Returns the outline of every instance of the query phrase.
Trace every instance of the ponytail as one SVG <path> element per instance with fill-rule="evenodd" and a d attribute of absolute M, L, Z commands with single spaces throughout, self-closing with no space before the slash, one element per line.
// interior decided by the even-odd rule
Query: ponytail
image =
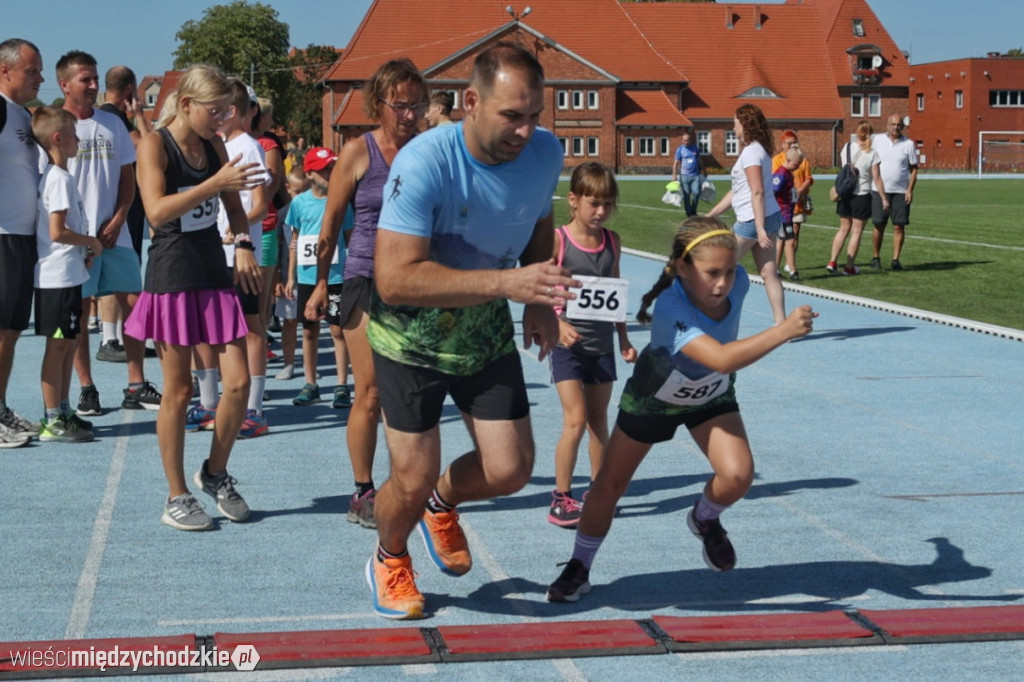
<path fill-rule="evenodd" d="M 642 298 L 641 303 L 641 307 L 637 314 L 637 321 L 645 325 L 650 324 L 652 317 L 647 311 L 648 309 L 662 292 L 670 286 L 675 278 L 675 272 L 671 260 L 664 268 L 660 277 L 654 285 Z"/>

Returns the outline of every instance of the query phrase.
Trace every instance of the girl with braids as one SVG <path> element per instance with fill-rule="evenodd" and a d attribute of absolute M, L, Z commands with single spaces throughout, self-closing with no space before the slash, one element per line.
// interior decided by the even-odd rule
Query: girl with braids
<path fill-rule="evenodd" d="M 547 589 L 548 602 L 573 602 L 590 590 L 589 573 L 592 561 L 610 528 L 616 505 L 652 444 L 672 440 L 678 425 L 685 425 L 715 471 L 686 517 L 689 530 L 703 542 L 705 563 L 715 572 L 733 569 L 736 554 L 718 518 L 722 512 L 745 495 L 754 479 L 754 463 L 734 392 L 735 373 L 790 340 L 810 333 L 815 315 L 809 306 L 799 306 L 780 324 L 751 337 L 737 341 L 740 313 L 750 283 L 746 271 L 738 263 L 738 239 L 722 222 L 705 216 L 687 219 L 675 236 L 670 259 L 658 281 L 643 299 L 638 321 L 652 323 L 651 342 L 641 353 L 621 398 L 619 414 L 596 478 L 592 484 L 578 526 L 573 554 L 559 578 Z M 646 312 L 654 302 L 653 317 Z"/>
<path fill-rule="evenodd" d="M 786 319 L 783 290 L 776 263 L 776 238 L 782 225 L 781 211 L 772 191 L 772 164 L 769 150 L 773 149 L 771 130 L 761 110 L 756 105 L 744 104 L 735 111 L 734 132 L 742 147 L 741 152 L 731 171 L 731 190 L 707 213 L 707 217 L 717 217 L 731 206 L 737 219 L 732 229 L 739 239 L 739 261 L 751 250 L 754 262 L 762 279 L 776 325 Z"/>

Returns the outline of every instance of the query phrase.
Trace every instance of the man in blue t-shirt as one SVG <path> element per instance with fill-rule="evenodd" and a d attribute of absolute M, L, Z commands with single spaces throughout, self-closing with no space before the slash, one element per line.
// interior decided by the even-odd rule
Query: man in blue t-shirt
<path fill-rule="evenodd" d="M 704 178 L 702 163 L 698 147 L 692 140 L 690 133 L 683 133 L 681 146 L 677 148 L 675 155 L 672 174 L 680 183 L 684 209 L 688 217 L 696 215 L 698 203 Z"/>
<path fill-rule="evenodd" d="M 523 326 L 526 347 L 536 341 L 542 359 L 557 342 L 557 321 L 552 308 L 568 295 L 560 288 L 580 285 L 553 262 L 553 223 L 551 201 L 562 167 L 562 146 L 549 131 L 536 129 L 543 106 L 543 70 L 533 55 L 519 46 L 501 42 L 478 55 L 464 99 L 465 118 L 461 124 L 440 128 L 415 138 L 395 157 L 384 191 L 375 252 L 376 291 L 371 299 L 367 337 L 372 347 L 391 460 L 391 478 L 378 490 L 375 508 L 379 546 L 365 568 L 376 613 L 387 618 L 421 618 L 424 610 L 406 547 L 409 534 L 418 526 L 433 562 L 448 575 L 463 575 L 473 564 L 454 508 L 460 503 L 514 493 L 530 479 L 534 452 L 527 397 L 507 299 L 525 304 Z M 459 408 L 477 448 L 455 460 L 442 476 L 439 419 L 448 393 Z"/>

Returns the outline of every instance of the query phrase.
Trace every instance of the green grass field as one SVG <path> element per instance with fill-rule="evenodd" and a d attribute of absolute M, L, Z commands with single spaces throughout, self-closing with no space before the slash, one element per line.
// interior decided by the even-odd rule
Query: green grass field
<path fill-rule="evenodd" d="M 802 284 L 1018 329 L 1024 329 L 1024 298 L 1018 288 L 1024 281 L 1024 180 L 922 179 L 917 184 L 907 237 L 901 257 L 905 272 L 892 272 L 887 268 L 892 256 L 891 225 L 887 231 L 881 254 L 884 270 L 874 272 L 866 266 L 871 257 L 871 222 L 866 225 L 857 260 L 863 274 L 855 277 L 829 276 L 824 269 L 838 224 L 834 206 L 827 197 L 834 176 L 818 174 L 812 192 L 815 210 L 802 229 L 797 262 Z M 666 181 L 620 179 L 619 210 L 608 226 L 620 233 L 624 246 L 667 255 L 674 231 L 684 216 L 681 210 L 660 202 Z M 556 225 L 567 221 L 567 202 L 557 201 L 555 207 Z M 720 197 L 729 187 L 728 180 L 715 183 Z M 559 196 L 567 193 L 567 182 L 559 184 Z M 748 255 L 745 266 L 756 275 L 752 261 Z M 733 216 L 730 212 L 723 216 L 730 226 Z M 701 203 L 699 211 L 707 211 L 711 206 Z M 658 269 L 652 265 L 652 278 Z"/>

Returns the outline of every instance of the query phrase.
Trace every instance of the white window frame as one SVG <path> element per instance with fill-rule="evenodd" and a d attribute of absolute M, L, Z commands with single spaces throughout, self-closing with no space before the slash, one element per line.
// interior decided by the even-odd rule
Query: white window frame
<path fill-rule="evenodd" d="M 862 19 L 856 18 L 852 18 L 853 30 L 853 35 L 856 37 L 865 37 L 866 34 Z"/>
<path fill-rule="evenodd" d="M 572 108 L 575 110 L 580 110 L 584 108 L 584 92 L 579 90 L 572 90 Z"/>
<path fill-rule="evenodd" d="M 560 136 L 557 138 L 563 149 L 563 156 L 568 158 L 569 154 L 569 146 L 568 137 Z"/>
<path fill-rule="evenodd" d="M 572 139 L 572 155 L 576 157 L 583 156 L 584 154 L 584 141 L 583 137 L 579 136 L 573 136 Z"/>
<path fill-rule="evenodd" d="M 964 90 L 955 90 L 955 109 L 962 109 L 964 106 Z"/>
<path fill-rule="evenodd" d="M 696 134 L 697 145 L 699 154 L 703 155 L 707 155 L 711 153 L 711 135 L 710 131 L 698 131 Z"/>
<path fill-rule="evenodd" d="M 726 157 L 734 157 L 739 155 L 739 141 L 734 130 L 727 130 L 725 134 L 725 141 L 724 152 Z"/>
<path fill-rule="evenodd" d="M 864 115 L 864 94 L 856 93 L 851 95 L 850 105 L 851 117 L 862 118 Z"/>
<path fill-rule="evenodd" d="M 655 138 L 652 136 L 639 137 L 638 151 L 640 156 L 651 157 L 655 156 L 656 153 L 655 148 Z"/>
<path fill-rule="evenodd" d="M 587 90 L 587 108 L 591 110 L 595 110 L 599 109 L 600 105 L 600 92 L 596 90 Z"/>
<path fill-rule="evenodd" d="M 876 93 L 877 94 L 868 94 L 867 98 L 868 102 L 868 117 L 881 117 L 882 105 L 881 107 L 882 100 L 881 95 Z"/>
<path fill-rule="evenodd" d="M 624 140 L 624 152 L 626 156 L 635 156 L 635 141 L 633 137 L 625 137 Z"/>
<path fill-rule="evenodd" d="M 599 156 L 599 138 L 595 136 L 588 136 L 586 141 L 587 151 L 587 156 L 595 157 Z"/>
<path fill-rule="evenodd" d="M 916 93 L 916 103 L 917 111 L 925 111 L 925 97 L 924 93 Z"/>
<path fill-rule="evenodd" d="M 562 110 L 567 110 L 569 107 L 569 91 L 565 90 L 556 90 L 556 105 L 557 109 Z"/>
<path fill-rule="evenodd" d="M 671 141 L 669 137 L 659 137 L 660 147 L 660 156 L 669 156 L 671 153 Z"/>

